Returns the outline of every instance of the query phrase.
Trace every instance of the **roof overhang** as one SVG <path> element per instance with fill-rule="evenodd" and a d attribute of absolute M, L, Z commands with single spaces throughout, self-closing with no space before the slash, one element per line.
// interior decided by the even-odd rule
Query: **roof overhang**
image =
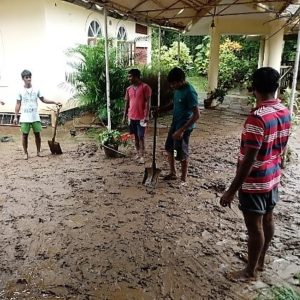
<path fill-rule="evenodd" d="M 286 23 L 286 32 L 291 32 L 299 21 L 300 5 L 299 0 L 267 0 L 262 1 L 248 0 L 150 0 L 62 0 L 91 9 L 100 11 L 105 6 L 109 12 L 109 15 L 113 17 L 131 20 L 145 24 L 155 26 L 160 26 L 180 30 L 184 32 L 190 32 L 190 34 L 207 34 L 213 20 L 227 19 L 227 23 L 230 23 L 231 29 L 231 34 L 237 27 L 231 22 L 240 20 L 244 22 L 260 22 L 260 24 L 265 24 L 274 20 L 281 19 Z M 198 26 L 198 31 L 194 28 Z M 250 29 L 249 33 L 254 33 Z"/>

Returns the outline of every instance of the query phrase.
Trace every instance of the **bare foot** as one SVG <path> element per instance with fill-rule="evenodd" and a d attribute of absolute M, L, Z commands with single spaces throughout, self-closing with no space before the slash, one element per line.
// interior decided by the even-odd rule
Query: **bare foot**
<path fill-rule="evenodd" d="M 37 152 L 37 156 L 39 157 L 43 157 L 42 156 L 40 152 Z"/>
<path fill-rule="evenodd" d="M 260 272 L 263 272 L 265 269 L 265 263 L 269 263 L 270 261 L 269 257 L 261 259 L 258 261 L 258 262 L 256 270 Z"/>
<path fill-rule="evenodd" d="M 241 270 L 229 273 L 228 273 L 226 277 L 230 280 L 234 282 L 242 282 L 255 281 L 256 279 L 256 274 L 250 274 L 246 267 L 245 269 L 244 269 Z"/>
<path fill-rule="evenodd" d="M 28 153 L 24 153 L 24 160 L 28 160 L 28 157 L 29 159 Z"/>

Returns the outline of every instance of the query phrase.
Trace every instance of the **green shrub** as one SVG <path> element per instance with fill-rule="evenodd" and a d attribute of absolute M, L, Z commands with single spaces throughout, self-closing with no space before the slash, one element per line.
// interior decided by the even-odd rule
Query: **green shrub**
<path fill-rule="evenodd" d="M 190 54 L 190 51 L 186 44 L 182 42 L 180 42 L 180 52 L 179 61 L 178 58 L 178 42 L 176 41 L 172 43 L 171 47 L 163 46 L 161 48 L 161 59 L 160 57 L 161 67 L 164 69 L 171 69 L 176 66 L 181 68 L 186 71 L 190 70 L 192 67 L 192 58 Z M 154 65 L 158 65 L 159 59 L 158 61 L 159 51 L 157 48 L 154 52 L 152 57 Z"/>
<path fill-rule="evenodd" d="M 146 66 L 145 65 L 142 69 L 141 67 L 142 80 L 146 83 L 151 87 L 152 91 L 151 105 L 153 106 L 157 106 L 158 98 L 158 76 L 159 70 L 157 65 L 153 64 L 152 65 Z M 169 70 L 165 68 L 161 68 L 161 85 L 160 100 L 161 106 L 162 106 L 168 103 L 172 97 L 172 92 L 167 81 L 167 77 Z"/>
<path fill-rule="evenodd" d="M 90 111 L 97 114 L 102 120 L 106 121 L 107 117 L 106 96 L 106 84 L 105 61 L 105 52 L 104 41 L 102 38 L 95 46 L 79 45 L 76 47 L 68 50 L 68 54 L 73 61 L 70 64 L 74 70 L 74 72 L 69 80 L 75 87 L 76 93 L 75 97 L 79 99 L 79 104 Z M 109 48 L 109 64 L 110 86 L 111 108 L 112 124 L 117 125 L 121 119 L 121 112 L 124 106 L 124 101 L 119 100 L 124 98 L 126 83 L 127 85 L 127 71 L 123 68 L 115 65 L 115 48 L 111 46 Z"/>
<path fill-rule="evenodd" d="M 209 36 L 205 36 L 201 44 L 197 45 L 196 48 L 197 52 L 196 53 L 194 62 L 195 68 L 200 76 L 206 76 L 208 72 L 209 61 L 210 47 L 210 38 Z"/>
<path fill-rule="evenodd" d="M 218 87 L 225 89 L 230 89 L 249 81 L 250 78 L 257 66 L 257 60 L 253 59 L 249 59 L 241 54 L 243 49 L 243 47 L 239 41 L 234 41 L 227 37 L 225 37 L 220 46 L 219 65 L 219 82 Z M 198 50 L 194 61 L 195 67 L 201 76 L 206 76 L 208 71 L 210 50 L 210 37 L 208 36 L 203 39 L 202 43 L 195 48 Z"/>

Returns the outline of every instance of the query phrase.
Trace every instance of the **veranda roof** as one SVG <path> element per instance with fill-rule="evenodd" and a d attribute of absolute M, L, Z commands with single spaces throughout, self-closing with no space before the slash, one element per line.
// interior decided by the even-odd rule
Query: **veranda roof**
<path fill-rule="evenodd" d="M 224 18 L 232 16 L 243 16 L 247 18 L 252 15 L 259 16 L 264 16 L 264 18 L 260 18 L 262 22 L 283 18 L 286 22 L 286 31 L 292 32 L 294 29 L 296 33 L 295 25 L 299 22 L 300 4 L 300 0 L 269 0 L 265 1 L 245 0 L 156 0 L 63 0 L 65 1 L 91 9 L 100 10 L 105 6 L 109 12 L 110 16 L 118 18 L 129 19 L 149 25 L 155 25 L 174 28 L 183 31 L 189 31 L 193 25 L 201 20 L 201 22 L 208 18 L 210 23 L 214 18 Z"/>

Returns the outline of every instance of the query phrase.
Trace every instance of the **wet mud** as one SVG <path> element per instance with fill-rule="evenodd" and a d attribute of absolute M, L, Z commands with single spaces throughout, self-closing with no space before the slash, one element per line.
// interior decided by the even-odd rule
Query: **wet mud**
<path fill-rule="evenodd" d="M 261 289 L 271 284 L 290 283 L 297 290 L 299 283 L 292 277 L 300 271 L 300 179 L 299 156 L 300 152 L 299 131 L 292 138 L 293 153 L 292 160 L 282 176 L 281 199 L 275 211 L 276 233 L 270 249 L 266 269 L 256 282 L 239 284 L 228 281 L 224 275 L 226 271 L 244 267 L 247 255 L 246 248 L 247 236 L 241 213 L 236 202 L 231 209 L 220 207 L 219 198 L 233 177 L 236 166 L 240 133 L 245 117 L 229 111 L 203 111 L 197 128 L 191 135 L 191 159 L 188 186 L 180 187 L 177 181 L 165 182 L 161 178 L 155 190 L 141 185 L 145 166 L 137 164 L 133 159 L 133 146 L 125 150 L 126 158 L 107 159 L 101 149 L 83 133 L 71 138 L 68 128 L 60 128 L 57 137 L 64 153 L 60 156 L 50 155 L 47 142 L 51 135 L 51 129 L 44 130 L 42 134 L 43 157 L 35 157 L 34 138 L 30 139 L 29 161 L 22 160 L 19 130 L 15 128 L 0 128 L 0 135 L 9 137 L 8 141 L 0 142 L 1 167 L 0 178 L 0 208 L 1 212 L 0 253 L 0 299 L 163 299 L 253 299 Z M 168 170 L 163 148 L 167 130 L 159 127 L 157 164 L 166 174 Z M 147 137 L 148 155 L 146 165 L 151 166 L 151 128 Z M 168 123 L 168 118 L 158 122 L 163 125 Z"/>

